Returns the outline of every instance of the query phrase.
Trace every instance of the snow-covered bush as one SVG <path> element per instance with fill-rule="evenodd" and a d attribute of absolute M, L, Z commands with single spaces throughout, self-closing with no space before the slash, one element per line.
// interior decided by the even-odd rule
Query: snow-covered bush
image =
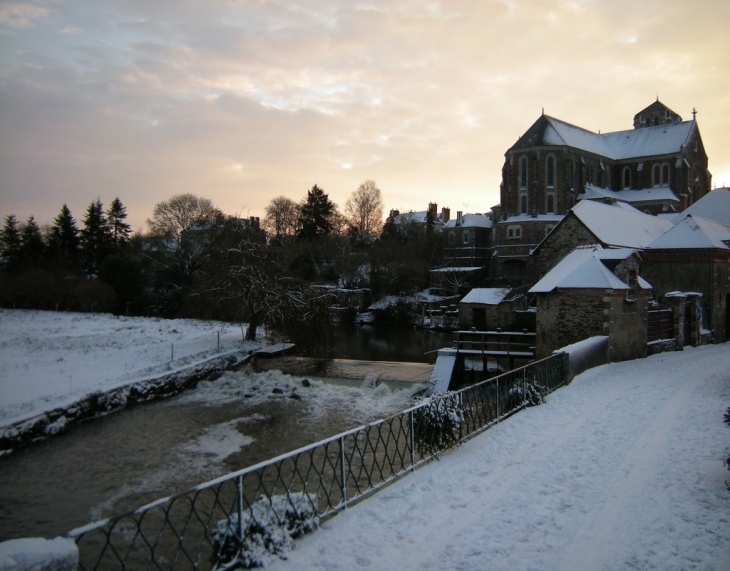
<path fill-rule="evenodd" d="M 460 427 L 465 421 L 463 405 L 459 394 L 447 396 L 439 393 L 434 393 L 425 401 L 423 406 L 414 411 L 414 432 L 416 447 L 419 453 L 426 456 L 448 448 L 458 443 L 460 436 Z"/>
<path fill-rule="evenodd" d="M 537 406 L 544 403 L 544 398 L 542 392 L 544 388 L 529 381 L 525 381 L 524 390 L 524 402 L 526 406 Z M 511 387 L 508 393 L 507 398 L 508 403 L 515 403 L 514 409 L 521 404 L 523 396 L 523 388 L 521 384 L 518 384 Z"/>
<path fill-rule="evenodd" d="M 272 556 L 284 557 L 285 553 L 292 548 L 292 541 L 305 533 L 312 531 L 319 525 L 315 507 L 317 500 L 317 495 L 303 492 L 258 499 L 243 515 L 242 529 L 243 537 L 239 538 L 240 528 L 238 514 L 233 514 L 226 519 L 218 521 L 213 533 L 213 570 L 263 567 Z"/>

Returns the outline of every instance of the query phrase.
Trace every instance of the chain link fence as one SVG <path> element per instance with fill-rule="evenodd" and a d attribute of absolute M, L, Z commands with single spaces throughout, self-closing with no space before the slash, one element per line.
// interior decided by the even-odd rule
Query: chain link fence
<path fill-rule="evenodd" d="M 569 381 L 567 355 L 561 353 L 454 392 L 432 396 L 413 408 L 209 482 L 176 496 L 161 499 L 129 513 L 79 528 L 69 533 L 79 547 L 80 569 L 85 571 L 110 569 L 219 570 L 258 566 L 269 556 L 283 551 L 294 538 L 315 528 L 319 522 L 372 493 L 445 451 L 458 445 L 514 413 L 537 402 Z"/>

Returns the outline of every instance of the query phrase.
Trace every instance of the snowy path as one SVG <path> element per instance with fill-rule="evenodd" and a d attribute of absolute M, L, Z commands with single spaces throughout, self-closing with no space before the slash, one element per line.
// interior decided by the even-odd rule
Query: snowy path
<path fill-rule="evenodd" d="M 459 569 L 585 571 L 627 569 L 660 570 L 730 570 L 730 494 L 725 485 L 730 475 L 722 465 L 730 443 L 730 428 L 722 422 L 723 412 L 730 404 L 730 348 L 727 344 L 660 355 L 642 360 L 601 367 L 587 372 L 549 398 L 547 405 L 526 410 L 446 456 L 331 520 L 325 527 L 302 540 L 286 561 L 277 561 L 269 568 L 278 570 L 395 569 L 399 571 Z"/>

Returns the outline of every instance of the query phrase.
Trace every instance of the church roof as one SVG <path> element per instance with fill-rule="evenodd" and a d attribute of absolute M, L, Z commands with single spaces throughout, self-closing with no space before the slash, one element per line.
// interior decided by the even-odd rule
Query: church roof
<path fill-rule="evenodd" d="M 591 200 L 608 199 L 631 204 L 639 204 L 647 202 L 681 202 L 668 185 L 660 186 L 637 190 L 628 189 L 619 191 L 615 191 L 589 184 L 586 184 L 584 193 L 579 194 L 576 198 L 580 201 L 585 200 Z"/>
<path fill-rule="evenodd" d="M 672 154 L 680 152 L 682 145 L 687 145 L 695 126 L 695 121 L 675 123 L 601 134 L 587 130 L 546 115 L 542 115 L 514 145 L 512 149 L 526 148 L 536 146 L 566 146 L 583 150 L 597 155 L 616 160 L 631 158 Z"/>

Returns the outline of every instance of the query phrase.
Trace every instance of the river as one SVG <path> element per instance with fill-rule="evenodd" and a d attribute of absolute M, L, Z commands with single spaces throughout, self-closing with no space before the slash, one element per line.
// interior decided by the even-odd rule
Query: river
<path fill-rule="evenodd" d="M 53 537 L 95 520 L 124 512 L 218 476 L 254 464 L 353 427 L 393 413 L 410 405 L 419 386 L 395 383 L 373 387 L 359 380 L 311 379 L 311 383 L 274 371 L 257 373 L 245 370 L 227 372 L 219 380 L 199 383 L 198 388 L 168 400 L 138 406 L 75 426 L 68 432 L 16 452 L 0 460 L 0 540 L 30 536 Z M 436 349 L 450 344 L 450 334 L 359 327 L 346 329 L 339 333 L 336 357 L 377 361 L 434 362 Z"/>

